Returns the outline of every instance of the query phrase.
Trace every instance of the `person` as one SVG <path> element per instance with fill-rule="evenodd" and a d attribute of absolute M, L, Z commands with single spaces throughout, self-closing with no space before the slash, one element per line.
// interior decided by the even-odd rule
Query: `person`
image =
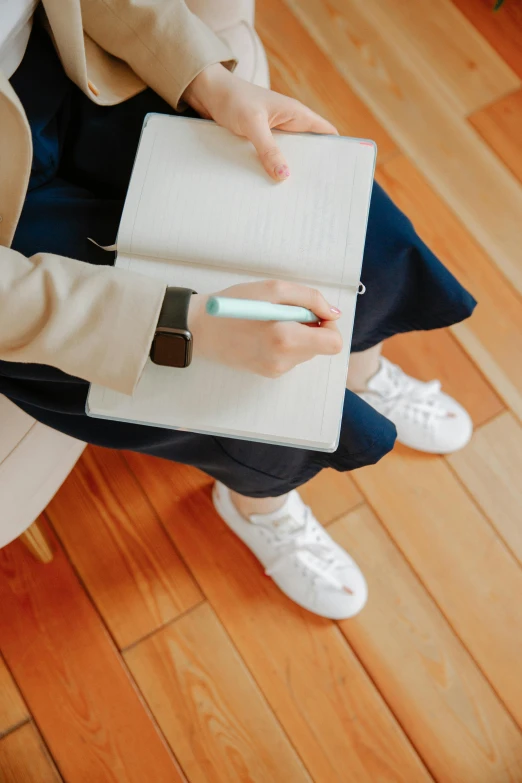
<path fill-rule="evenodd" d="M 334 543 L 295 490 L 328 465 L 342 472 L 374 463 L 392 449 L 395 439 L 422 451 L 448 453 L 464 446 L 471 436 L 472 425 L 467 412 L 435 383 L 426 384 L 409 377 L 381 356 L 382 340 L 401 332 L 445 327 L 470 316 L 476 303 L 418 237 L 411 224 L 376 184 L 373 188 L 362 274 L 368 292 L 358 301 L 339 448 L 331 454 L 88 418 L 84 409 L 89 381 L 131 394 L 147 360 L 167 295 L 163 283 L 112 266 L 113 257 L 88 240 L 91 236 L 102 245 L 114 242 L 144 117 L 149 112 L 186 113 L 209 118 L 252 142 L 268 175 L 282 184 L 291 174 L 291 162 L 282 157 L 270 129 L 336 134 L 335 127 L 299 102 L 248 81 L 233 71 L 238 62 L 228 45 L 180 0 L 70 0 L 43 0 L 32 23 L 35 1 L 8 2 L 12 33 L 0 40 L 0 149 L 2 153 L 0 187 L 0 392 L 40 422 L 89 443 L 141 452 L 196 466 L 215 478 L 214 505 L 226 524 L 252 549 L 279 587 L 294 601 L 321 616 L 346 619 L 360 611 L 368 596 L 364 576 L 348 554 Z M 322 318 L 322 326 L 313 330 L 301 324 L 208 322 L 202 295 L 192 294 L 187 315 L 195 354 L 275 377 L 317 354 L 335 354 L 341 347 L 336 310 L 315 290 L 281 281 L 262 281 L 227 290 L 227 294 L 306 306 Z"/>

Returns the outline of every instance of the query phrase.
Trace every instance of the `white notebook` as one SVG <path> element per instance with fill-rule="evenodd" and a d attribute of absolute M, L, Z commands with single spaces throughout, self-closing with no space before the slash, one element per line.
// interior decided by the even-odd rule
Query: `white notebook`
<path fill-rule="evenodd" d="M 191 287 L 200 293 L 213 293 L 236 283 L 271 278 L 301 282 L 319 288 L 329 302 L 343 312 L 338 324 L 345 342 L 342 353 L 334 357 L 317 357 L 277 379 L 268 379 L 196 358 L 188 368 L 178 369 L 157 366 L 149 360 L 132 397 L 91 384 L 86 411 L 91 416 L 333 452 L 338 443 L 352 331 L 362 260 L 377 146 L 369 140 L 310 134 L 277 133 L 277 141 L 291 168 L 292 176 L 283 183 L 275 183 L 265 174 L 251 144 L 209 121 L 152 114 L 146 118 L 118 233 L 116 266 L 161 279 L 172 285 Z"/>

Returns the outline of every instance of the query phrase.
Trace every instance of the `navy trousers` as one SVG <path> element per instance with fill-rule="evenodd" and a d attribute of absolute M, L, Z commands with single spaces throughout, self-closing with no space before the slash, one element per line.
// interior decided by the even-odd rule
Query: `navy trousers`
<path fill-rule="evenodd" d="M 34 156 L 28 192 L 12 247 L 28 256 L 43 250 L 97 264 L 113 263 L 113 257 L 89 242 L 87 236 L 102 244 L 111 244 L 115 239 L 144 116 L 149 112 L 176 113 L 150 89 L 122 104 L 110 107 L 96 106 L 67 78 L 45 31 L 35 24 L 24 60 L 10 81 L 24 106 L 32 129 Z M 255 497 L 278 496 L 307 481 L 325 466 L 346 471 L 376 462 L 394 446 L 395 426 L 350 392 L 346 392 L 339 449 L 333 454 L 227 439 L 89 418 L 84 414 L 88 383 L 48 366 L 0 361 L 0 391 L 37 420 L 74 437 L 103 446 L 137 451 L 196 466 L 238 492 Z M 395 333 L 444 327 L 469 317 L 476 303 L 419 238 L 409 220 L 397 209 L 378 184 L 373 188 L 362 276 L 368 292 L 358 300 L 353 337 L 353 351 L 363 351 Z"/>

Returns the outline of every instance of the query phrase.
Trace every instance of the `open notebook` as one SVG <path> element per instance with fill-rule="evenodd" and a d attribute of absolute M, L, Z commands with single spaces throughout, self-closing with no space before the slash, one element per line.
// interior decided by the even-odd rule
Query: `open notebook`
<path fill-rule="evenodd" d="M 129 396 L 91 384 L 86 411 L 92 416 L 333 452 L 338 442 L 355 307 L 360 275 L 376 153 L 374 142 L 343 137 L 277 133 L 277 142 L 290 163 L 292 177 L 282 184 L 272 182 L 262 169 L 251 144 L 209 121 L 152 114 L 146 118 L 118 233 L 116 265 L 204 293 L 215 292 L 239 282 L 275 277 L 305 283 L 320 289 L 328 301 L 342 309 L 339 327 L 344 339 L 343 352 L 336 357 L 317 357 L 274 381 L 196 358 L 188 369 L 160 367 L 148 361 L 134 394 Z"/>

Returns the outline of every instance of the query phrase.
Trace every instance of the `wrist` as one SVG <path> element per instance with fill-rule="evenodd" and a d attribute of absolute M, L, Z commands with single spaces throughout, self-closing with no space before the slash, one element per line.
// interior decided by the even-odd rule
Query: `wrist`
<path fill-rule="evenodd" d="M 193 356 L 201 357 L 205 356 L 205 319 L 208 317 L 205 310 L 206 306 L 207 296 L 199 294 L 193 294 L 190 301 L 187 318 L 187 322 L 188 328 L 192 335 L 193 339 Z"/>
<path fill-rule="evenodd" d="M 187 103 L 202 116 L 207 117 L 212 117 L 212 112 L 211 108 L 212 102 L 222 90 L 228 88 L 229 80 L 234 77 L 220 62 L 209 66 L 199 73 L 188 86 L 183 95 L 183 100 Z"/>

